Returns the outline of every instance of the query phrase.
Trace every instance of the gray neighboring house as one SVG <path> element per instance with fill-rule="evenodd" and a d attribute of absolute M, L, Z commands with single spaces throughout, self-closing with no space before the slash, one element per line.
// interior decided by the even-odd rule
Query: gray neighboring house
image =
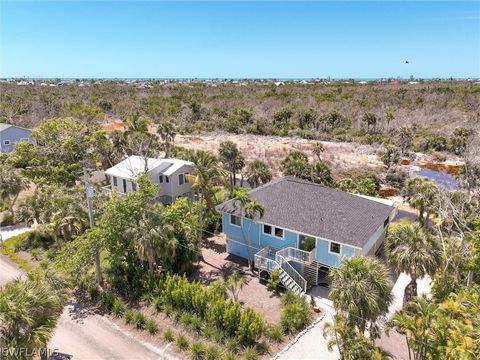
<path fill-rule="evenodd" d="M 0 152 L 11 152 L 13 149 L 15 144 L 19 141 L 29 141 L 35 143 L 37 143 L 32 135 L 32 130 L 17 126 L 9 124 L 4 123 L 0 123 Z"/>
<path fill-rule="evenodd" d="M 106 170 L 105 174 L 109 176 L 110 180 L 110 185 L 105 189 L 115 189 L 121 194 L 137 190 L 137 178 L 140 174 L 145 172 L 149 174 L 153 182 L 158 185 L 158 191 L 157 198 L 164 204 L 169 204 L 179 197 L 193 198 L 192 184 L 188 180 L 188 176 L 193 170 L 193 162 L 170 158 L 159 159 L 155 158 L 148 158 L 132 155 L 114 166 Z"/>

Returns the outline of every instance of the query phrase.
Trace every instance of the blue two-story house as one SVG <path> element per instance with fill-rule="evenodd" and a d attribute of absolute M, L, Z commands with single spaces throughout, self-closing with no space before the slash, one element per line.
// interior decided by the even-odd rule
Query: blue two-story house
<path fill-rule="evenodd" d="M 239 201 L 234 199 L 224 202 L 215 208 L 223 214 L 223 232 L 227 235 L 227 252 L 253 261 L 260 272 L 278 269 L 283 284 L 291 290 L 300 293 L 305 292 L 307 287 L 319 283 L 319 269 L 338 267 L 343 258 L 359 254 L 374 255 L 383 242 L 388 225 L 396 214 L 394 203 L 386 200 L 366 197 L 344 192 L 293 177 L 283 177 L 250 191 L 248 196 L 262 205 L 264 212 L 262 217 L 247 218 Z"/>

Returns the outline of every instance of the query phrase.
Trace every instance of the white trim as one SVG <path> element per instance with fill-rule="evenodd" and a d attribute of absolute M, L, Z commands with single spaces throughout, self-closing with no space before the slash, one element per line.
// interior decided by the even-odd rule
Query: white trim
<path fill-rule="evenodd" d="M 267 224 L 258 224 L 261 226 L 262 230 L 262 234 L 269 236 L 270 236 L 274 235 L 272 234 L 274 227 L 274 226 Z M 270 233 L 266 233 L 264 228 L 266 226 L 270 226 L 272 232 Z"/>
<path fill-rule="evenodd" d="M 328 248 L 328 253 L 339 256 L 342 256 L 343 251 L 342 244 L 334 241 L 329 241 Z M 338 244 L 340 247 L 340 251 L 339 253 L 333 252 L 331 250 L 331 244 Z"/>
<path fill-rule="evenodd" d="M 259 224 L 262 228 L 262 234 L 268 236 L 273 237 L 277 239 L 285 240 L 285 233 L 286 229 L 283 227 L 278 226 L 271 224 L 260 222 L 256 222 L 252 220 L 255 223 Z M 264 232 L 264 225 L 270 226 L 272 228 L 272 232 L 271 234 L 267 233 Z M 283 230 L 282 231 L 282 237 L 276 236 L 275 233 L 275 228 Z"/>
<path fill-rule="evenodd" d="M 30 139 L 28 138 L 20 138 L 20 141 L 30 141 Z"/>
<path fill-rule="evenodd" d="M 233 214 L 229 214 L 229 221 L 230 225 L 235 226 L 240 228 L 242 224 L 242 218 Z M 232 223 L 232 216 L 234 216 L 239 219 L 240 219 L 240 225 L 239 225 Z"/>
<path fill-rule="evenodd" d="M 298 234 L 302 234 L 306 236 L 309 236 L 316 239 L 324 240 L 328 242 L 333 242 L 338 243 L 345 246 L 362 250 L 362 248 L 358 246 L 353 245 L 340 242 L 317 236 L 310 234 L 305 233 L 287 228 L 267 223 L 262 222 L 254 221 L 255 223 L 260 224 L 265 224 L 269 225 L 273 227 L 277 227 L 281 228 L 285 231 L 288 231 L 292 233 Z M 272 236 L 274 235 L 269 235 Z"/>

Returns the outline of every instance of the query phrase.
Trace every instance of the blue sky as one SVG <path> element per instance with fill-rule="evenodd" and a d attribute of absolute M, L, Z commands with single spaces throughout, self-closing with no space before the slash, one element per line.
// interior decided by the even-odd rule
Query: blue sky
<path fill-rule="evenodd" d="M 389 2 L 321 2 L 185 2 L 93 1 L 33 2 L 0 0 L 0 52 L 0 77 L 19 77 L 192 78 L 293 78 L 330 77 L 334 78 L 423 77 L 480 77 L 480 2 Z"/>

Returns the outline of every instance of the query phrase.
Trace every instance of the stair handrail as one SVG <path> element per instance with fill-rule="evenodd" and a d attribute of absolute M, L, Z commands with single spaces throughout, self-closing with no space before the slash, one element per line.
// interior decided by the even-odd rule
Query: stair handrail
<path fill-rule="evenodd" d="M 280 252 L 277 252 L 275 258 L 277 262 L 278 262 L 280 266 L 286 273 L 288 275 L 292 278 L 293 281 L 299 285 L 303 292 L 306 292 L 307 286 L 307 282 L 305 278 L 290 264 L 288 262 L 285 257 L 280 254 Z"/>

